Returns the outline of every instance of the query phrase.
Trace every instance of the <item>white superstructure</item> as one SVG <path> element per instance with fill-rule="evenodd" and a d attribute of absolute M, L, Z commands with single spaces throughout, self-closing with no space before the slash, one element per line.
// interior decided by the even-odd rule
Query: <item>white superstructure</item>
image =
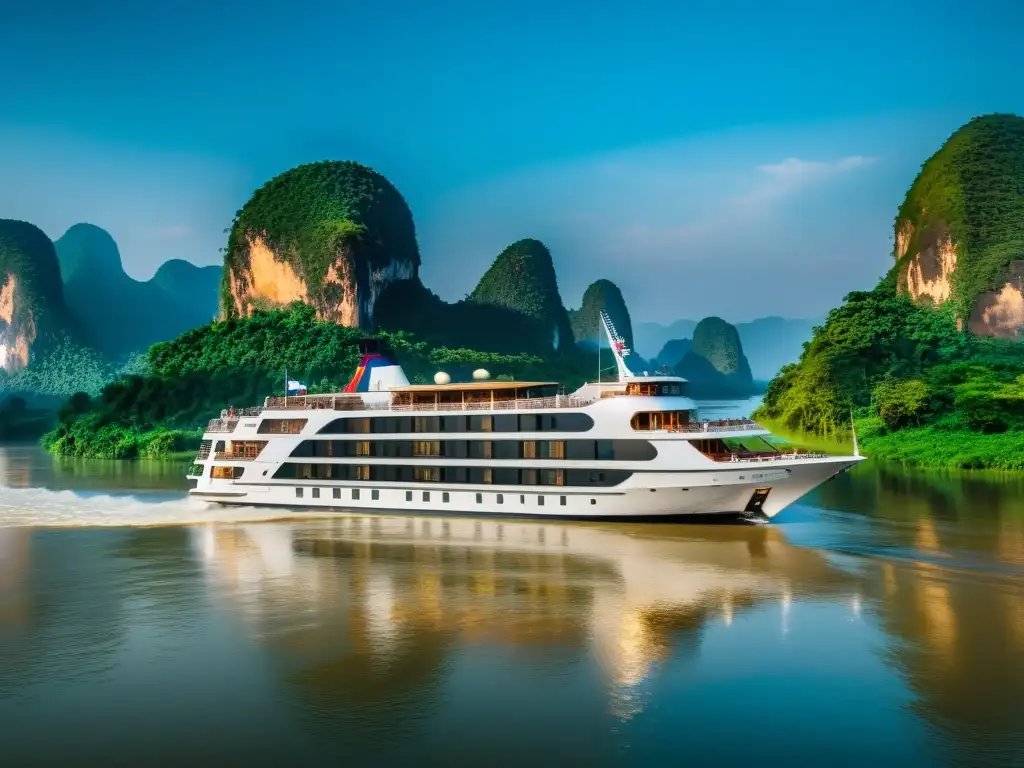
<path fill-rule="evenodd" d="M 193 497 L 224 504 L 469 514 L 618 519 L 665 519 L 687 515 L 739 514 L 763 521 L 862 457 L 781 452 L 762 438 L 771 434 L 749 419 L 701 421 L 693 401 L 685 395 L 686 381 L 680 377 L 636 375 L 625 366 L 626 347 L 606 316 L 601 317 L 619 373 L 617 381 L 589 383 L 569 395 L 552 382 L 495 381 L 479 370 L 471 382 L 452 383 L 445 373 L 431 385 L 410 385 L 400 367 L 382 353 L 366 353 L 344 393 L 266 399 L 263 407 L 226 412 L 209 424 L 191 474 Z"/>

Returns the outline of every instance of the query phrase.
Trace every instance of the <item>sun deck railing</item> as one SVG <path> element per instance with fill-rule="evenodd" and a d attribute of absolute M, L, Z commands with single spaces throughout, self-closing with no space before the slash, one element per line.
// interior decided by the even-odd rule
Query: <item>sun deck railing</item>
<path fill-rule="evenodd" d="M 664 431 L 690 433 L 712 433 L 738 431 L 766 431 L 763 426 L 750 419 L 723 419 L 725 420 L 694 422 Z"/>
<path fill-rule="evenodd" d="M 396 403 L 391 400 L 365 400 L 357 396 L 312 395 L 285 398 L 281 397 L 268 398 L 265 410 L 314 410 L 321 409 L 345 411 L 358 410 L 406 412 L 417 411 L 439 411 L 444 412 L 581 408 L 596 401 L 592 399 L 582 399 L 567 395 L 559 395 L 550 397 L 487 401 Z"/>

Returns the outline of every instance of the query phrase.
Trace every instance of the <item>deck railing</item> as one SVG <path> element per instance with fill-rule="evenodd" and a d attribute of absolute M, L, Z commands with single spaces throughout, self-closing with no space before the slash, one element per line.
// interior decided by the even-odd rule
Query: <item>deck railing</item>
<path fill-rule="evenodd" d="M 724 420 L 694 422 L 675 428 L 663 431 L 690 433 L 712 433 L 738 431 L 766 431 L 761 425 L 751 419 L 722 419 Z"/>
<path fill-rule="evenodd" d="M 389 400 L 366 401 L 357 396 L 310 395 L 285 398 L 281 397 L 268 398 L 265 410 L 314 410 L 323 409 L 345 411 L 360 410 L 404 412 L 433 411 L 438 412 L 473 411 L 493 411 L 580 408 L 596 401 L 592 399 L 582 399 L 567 395 L 559 395 L 551 397 L 473 402 L 437 403 L 433 402 L 397 404 Z"/>
<path fill-rule="evenodd" d="M 736 463 L 741 462 L 759 463 L 798 459 L 812 459 L 829 458 L 828 454 L 816 452 L 802 452 L 747 454 L 739 453 L 704 454 L 716 462 Z"/>

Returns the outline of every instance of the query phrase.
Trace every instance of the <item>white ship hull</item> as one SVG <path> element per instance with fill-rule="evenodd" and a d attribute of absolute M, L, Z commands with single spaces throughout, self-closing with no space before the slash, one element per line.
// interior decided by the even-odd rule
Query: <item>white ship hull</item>
<path fill-rule="evenodd" d="M 538 518 L 633 520 L 666 520 L 692 516 L 761 514 L 769 519 L 825 481 L 859 461 L 857 457 L 832 457 L 791 462 L 775 462 L 772 468 L 744 466 L 707 472 L 635 473 L 628 486 L 603 489 L 456 486 L 433 483 L 410 484 L 390 488 L 371 483 L 336 484 L 313 481 L 294 481 L 286 485 L 246 485 L 230 481 L 211 481 L 190 491 L 194 498 L 219 504 L 278 507 L 289 510 L 387 512 L 500 516 Z M 750 508 L 751 499 L 760 488 L 769 490 L 758 510 Z M 296 488 L 302 488 L 302 499 L 296 497 Z"/>
<path fill-rule="evenodd" d="M 264 406 L 235 414 L 231 409 L 209 425 L 193 472 L 192 497 L 220 504 L 312 510 L 610 520 L 662 520 L 694 516 L 733 515 L 767 519 L 862 458 L 782 451 L 761 440 L 771 433 L 747 419 L 700 421 L 693 401 L 684 396 L 685 380 L 673 376 L 633 377 L 616 355 L 621 381 L 586 384 L 571 395 L 556 394 L 556 383 L 475 381 L 470 383 L 409 386 L 400 367 L 381 354 L 366 354 L 345 393 L 266 399 Z M 606 331 L 615 350 L 623 346 L 606 321 Z"/>

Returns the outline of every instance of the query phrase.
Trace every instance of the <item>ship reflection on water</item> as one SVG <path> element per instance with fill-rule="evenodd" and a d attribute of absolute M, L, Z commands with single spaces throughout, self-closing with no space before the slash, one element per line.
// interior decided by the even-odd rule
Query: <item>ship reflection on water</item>
<path fill-rule="evenodd" d="M 449 645 L 549 646 L 562 648 L 575 659 L 592 658 L 602 671 L 617 714 L 634 714 L 635 688 L 675 649 L 698 646 L 705 623 L 730 623 L 741 612 L 773 601 L 779 605 L 780 632 L 794 588 L 804 597 L 841 596 L 852 605 L 859 599 L 857 580 L 832 567 L 820 553 L 788 546 L 782 533 L 772 528 L 726 528 L 590 526 L 429 518 L 345 516 L 334 521 L 309 524 L 212 527 L 196 530 L 196 545 L 218 587 L 238 600 L 266 641 L 284 649 L 300 649 L 303 660 L 318 659 L 303 675 L 315 681 L 339 665 L 355 676 L 401 667 L 403 655 L 433 655 L 430 649 Z"/>

